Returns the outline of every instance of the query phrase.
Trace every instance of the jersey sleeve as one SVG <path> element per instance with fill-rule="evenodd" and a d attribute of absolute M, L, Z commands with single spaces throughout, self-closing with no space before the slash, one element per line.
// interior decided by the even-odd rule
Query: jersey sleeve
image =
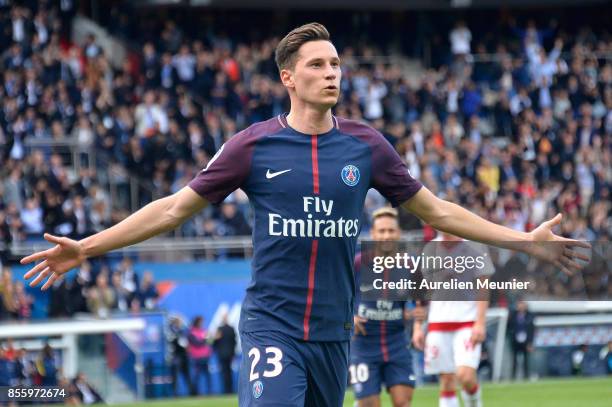
<path fill-rule="evenodd" d="M 420 189 L 422 185 L 419 181 L 412 177 L 407 167 L 391 144 L 379 133 L 377 133 L 371 146 L 372 150 L 372 187 L 379 191 L 395 208 L 414 196 Z"/>
<path fill-rule="evenodd" d="M 217 152 L 202 171 L 200 171 L 188 185 L 196 192 L 211 203 L 216 204 L 222 202 L 229 194 L 243 185 L 248 177 L 250 170 L 254 140 L 252 133 L 247 129 L 229 139 Z"/>

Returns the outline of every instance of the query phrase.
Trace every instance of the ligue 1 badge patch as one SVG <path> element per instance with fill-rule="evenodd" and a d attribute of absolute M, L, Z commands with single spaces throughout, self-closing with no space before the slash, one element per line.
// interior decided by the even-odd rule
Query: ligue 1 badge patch
<path fill-rule="evenodd" d="M 263 386 L 264 388 L 262 381 L 258 380 L 257 381 L 253 383 L 252 391 L 253 393 L 253 397 L 257 399 L 260 398 L 263 392 Z"/>
<path fill-rule="evenodd" d="M 359 182 L 360 176 L 360 171 L 356 166 L 352 165 L 346 165 L 341 172 L 341 177 L 344 183 L 349 186 L 353 187 Z"/>

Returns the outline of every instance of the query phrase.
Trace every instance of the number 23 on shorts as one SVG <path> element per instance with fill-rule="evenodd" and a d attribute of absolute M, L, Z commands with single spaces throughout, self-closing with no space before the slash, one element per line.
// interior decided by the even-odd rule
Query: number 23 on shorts
<path fill-rule="evenodd" d="M 278 376 L 282 373 L 283 367 L 281 362 L 283 355 L 282 351 L 277 347 L 266 347 L 265 350 L 266 364 L 265 369 L 262 373 L 263 377 L 270 378 Z M 261 358 L 261 351 L 257 348 L 254 347 L 249 350 L 248 355 L 251 360 L 251 366 L 250 370 L 249 381 L 260 379 L 260 374 L 257 366 Z"/>

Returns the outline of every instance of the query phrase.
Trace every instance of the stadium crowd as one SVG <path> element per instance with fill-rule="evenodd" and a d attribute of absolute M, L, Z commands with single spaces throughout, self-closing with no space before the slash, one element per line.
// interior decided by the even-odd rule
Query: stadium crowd
<path fill-rule="evenodd" d="M 91 313 L 103 319 L 114 312 L 126 312 L 137 314 L 142 311 L 156 309 L 159 294 L 151 271 L 145 271 L 141 276 L 132 268 L 132 259 L 125 258 L 112 269 L 107 263 L 94 268 L 90 262 L 86 262 L 80 267 L 74 278 L 64 279 L 51 287 L 47 305 L 43 313 L 50 318 L 59 318 L 70 317 L 77 313 Z M 29 320 L 32 314 L 32 309 L 35 302 L 33 297 L 27 293 L 22 280 L 13 278 L 11 267 L 5 267 L 0 272 L 0 320 Z"/>
<path fill-rule="evenodd" d="M 208 162 L 224 141 L 249 124 L 283 113 L 287 108 L 287 94 L 278 80 L 273 55 L 276 38 L 241 44 L 222 34 L 192 38 L 171 20 L 166 21 L 155 41 L 148 40 L 149 36 L 117 31 L 140 48 L 119 67 L 113 67 L 93 34 L 79 47 L 62 36 L 62 13 L 42 1 L 31 7 L 14 5 L 0 14 L 0 60 L 2 75 L 0 123 L 0 240 L 6 244 L 38 237 L 45 232 L 81 237 L 100 230 L 127 216 L 126 192 L 112 202 L 106 184 L 111 176 L 123 192 L 127 187 L 127 174 L 137 177 L 159 196 L 179 190 Z M 563 234 L 588 241 L 612 235 L 610 208 L 612 108 L 612 64 L 601 56 L 611 53 L 611 36 L 580 27 L 572 38 L 559 28 L 542 29 L 529 20 L 524 27 L 510 18 L 507 36 L 474 38 L 464 21 L 448 33 L 449 54 L 440 46 L 424 74 L 409 81 L 401 64 L 378 63 L 376 46 L 340 48 L 343 65 L 342 97 L 336 115 L 369 122 L 383 133 L 405 159 L 412 173 L 439 196 L 458 202 L 488 219 L 525 231 L 558 211 L 564 212 Z M 251 234 L 247 196 L 236 192 L 219 208 L 209 208 L 181 229 L 184 236 L 231 236 Z M 29 148 L 30 141 L 67 140 L 75 142 L 81 152 L 96 150 L 96 166 L 82 166 L 78 172 L 66 162 L 60 147 Z M 408 230 L 421 227 L 415 219 L 406 216 L 402 226 Z M 384 203 L 372 192 L 367 207 L 370 211 Z M 139 205 L 152 198 L 143 187 Z"/>

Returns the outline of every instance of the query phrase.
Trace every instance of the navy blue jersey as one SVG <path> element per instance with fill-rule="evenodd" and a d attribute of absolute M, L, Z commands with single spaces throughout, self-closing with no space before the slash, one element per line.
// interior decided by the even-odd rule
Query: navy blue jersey
<path fill-rule="evenodd" d="M 267 121 L 252 125 L 226 142 L 205 168 L 188 185 L 211 203 L 219 203 L 236 188 L 242 188 L 248 196 L 254 212 L 252 277 L 242 307 L 240 329 L 245 332 L 278 330 L 302 340 L 325 341 L 349 340 L 351 331 L 354 293 L 353 261 L 365 196 L 369 188 L 374 187 L 395 206 L 407 201 L 421 188 L 421 184 L 412 177 L 396 152 L 380 133 L 365 124 L 333 117 L 334 127 L 325 134 L 302 134 L 288 126 L 285 116 L 281 115 Z"/>
<path fill-rule="evenodd" d="M 355 333 L 351 351 L 361 359 L 386 362 L 393 358 L 394 354 L 404 352 L 409 346 L 405 330 L 404 315 L 405 301 L 389 301 L 385 300 L 365 301 L 360 299 L 359 290 L 357 293 L 355 315 L 368 319 L 364 324 L 366 335 Z M 361 253 L 355 257 L 355 279 L 358 286 L 359 283 L 359 271 L 361 260 Z"/>

